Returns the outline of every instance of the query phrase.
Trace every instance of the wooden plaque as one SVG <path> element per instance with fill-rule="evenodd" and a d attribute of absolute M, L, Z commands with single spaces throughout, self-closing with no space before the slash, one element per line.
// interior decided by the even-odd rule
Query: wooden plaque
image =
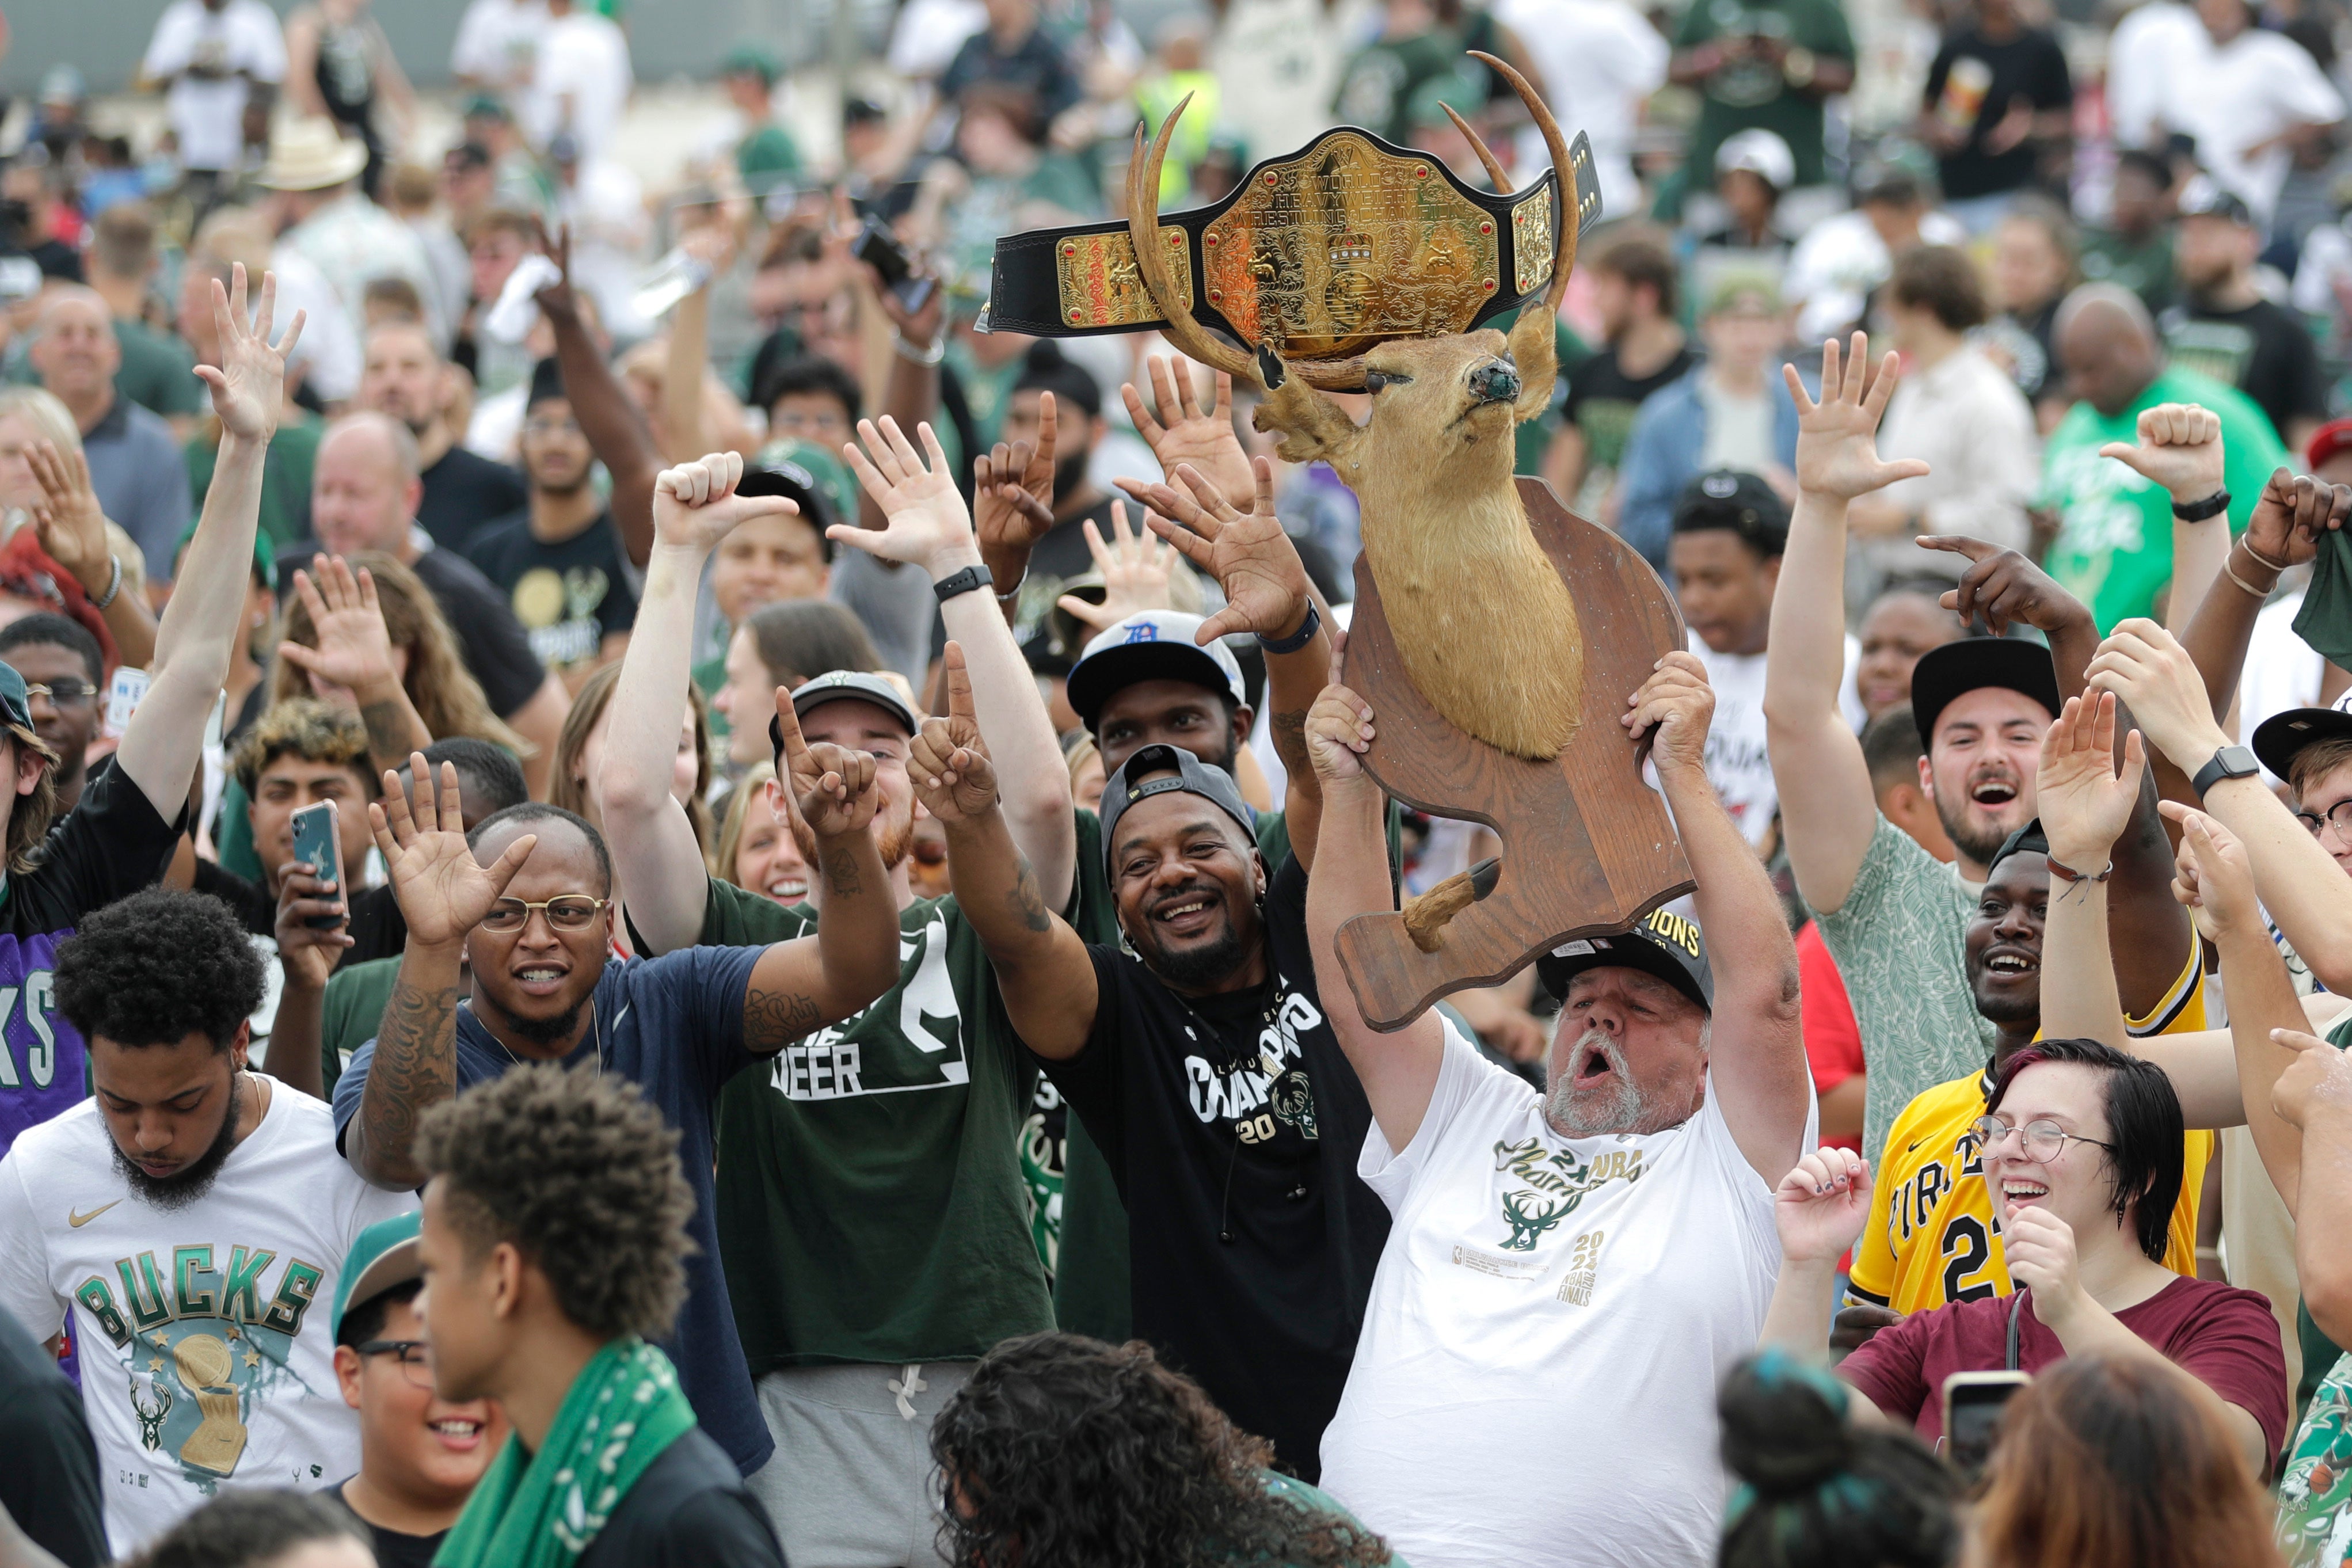
<path fill-rule="evenodd" d="M 1494 828 L 1503 842 L 1499 874 L 1490 892 L 1453 919 L 1436 952 L 1422 952 L 1395 911 L 1356 916 L 1337 933 L 1340 962 L 1363 1017 L 1377 1030 L 1398 1030 L 1451 991 L 1499 983 L 1532 960 L 1573 937 L 1620 931 L 1695 885 L 1664 800 L 1642 777 L 1647 742 L 1635 742 L 1620 721 L 1628 701 L 1665 652 L 1686 647 L 1686 629 L 1671 592 L 1643 558 L 1616 535 L 1569 511 L 1543 479 L 1521 476 L 1517 482 L 1536 538 L 1570 587 L 1587 639 L 1581 727 L 1557 758 L 1541 763 L 1509 755 L 1455 729 L 1420 695 L 1404 670 L 1366 559 L 1356 563 L 1357 595 L 1345 652 L 1345 681 L 1371 705 L 1378 733 L 1364 761 L 1389 795 L 1430 816 L 1475 821 Z M 1492 657 L 1507 664 L 1522 628 L 1492 627 Z"/>

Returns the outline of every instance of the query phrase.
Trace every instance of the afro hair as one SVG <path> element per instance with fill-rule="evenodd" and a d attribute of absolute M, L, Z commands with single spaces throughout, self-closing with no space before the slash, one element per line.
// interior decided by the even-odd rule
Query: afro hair
<path fill-rule="evenodd" d="M 247 931 L 224 902 L 208 895 L 151 887 L 84 917 L 76 933 L 58 946 L 54 974 L 56 1005 L 84 1038 L 130 1047 L 175 1044 L 192 1034 L 202 1034 L 219 1050 L 227 1050 L 239 1027 L 262 1003 L 265 986 L 264 963 Z"/>

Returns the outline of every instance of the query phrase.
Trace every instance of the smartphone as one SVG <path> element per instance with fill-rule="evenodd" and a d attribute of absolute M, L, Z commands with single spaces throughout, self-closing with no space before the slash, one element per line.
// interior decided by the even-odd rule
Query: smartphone
<path fill-rule="evenodd" d="M 1947 1378 L 1942 1390 L 1945 1458 L 1971 1479 L 1980 1475 L 1990 1453 L 2006 1403 L 2028 1384 L 2031 1375 L 2021 1371 L 1957 1372 Z"/>
<path fill-rule="evenodd" d="M 123 735 L 149 688 L 150 679 L 146 670 L 128 667 L 118 667 L 111 677 L 104 721 L 105 734 L 118 739 Z"/>
<path fill-rule="evenodd" d="M 337 802 L 327 800 L 298 810 L 292 817 L 293 861 L 311 864 L 318 878 L 335 881 L 334 897 L 348 900 L 341 863 Z M 331 930 L 344 924 L 347 915 L 311 917 L 305 922 L 313 929 Z"/>
<path fill-rule="evenodd" d="M 865 222 L 852 250 L 856 258 L 873 266 L 901 303 L 910 312 L 921 310 L 928 303 L 937 280 L 915 276 L 912 258 L 884 225 L 870 216 Z"/>

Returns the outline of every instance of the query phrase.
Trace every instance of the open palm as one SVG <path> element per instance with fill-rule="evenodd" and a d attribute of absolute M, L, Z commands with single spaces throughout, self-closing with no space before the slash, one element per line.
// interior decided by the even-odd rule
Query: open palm
<path fill-rule="evenodd" d="M 2127 737 L 2121 776 L 2115 770 L 2117 700 L 2110 693 L 2095 693 L 2087 698 L 2070 698 L 2042 740 L 2036 804 L 2052 857 L 2085 875 L 2096 875 L 2099 866 L 2077 863 L 2095 855 L 2103 862 L 2125 827 L 2138 799 L 2146 751 L 2136 731 Z"/>
<path fill-rule="evenodd" d="M 220 365 L 198 364 L 194 371 L 209 386 L 215 411 L 226 433 L 247 440 L 265 440 L 274 435 L 282 404 L 286 362 L 301 335 L 305 317 L 299 310 L 277 344 L 270 343 L 276 293 L 274 274 L 264 272 L 257 310 L 248 324 L 247 276 L 242 263 L 233 264 L 230 288 L 225 291 L 216 279 L 211 286 Z"/>
<path fill-rule="evenodd" d="M 925 564 L 944 552 L 975 543 L 971 515 L 954 482 L 944 450 L 928 421 L 918 426 L 927 457 L 919 453 L 892 417 L 885 416 L 877 427 L 873 420 L 861 421 L 858 427 L 863 445 L 846 444 L 843 450 L 863 488 L 886 514 L 887 527 L 880 531 L 836 523 L 829 537 L 889 561 Z"/>
<path fill-rule="evenodd" d="M 386 772 L 383 799 L 369 805 L 370 825 L 411 938 L 427 946 L 446 946 L 460 942 L 482 921 L 527 859 L 537 838 L 528 834 L 515 840 L 491 867 L 478 864 L 462 826 L 459 784 L 455 764 L 443 763 L 436 806 L 430 766 L 419 752 L 412 754 L 413 803 L 396 773 Z"/>
<path fill-rule="evenodd" d="M 356 692 L 394 679 L 392 647 L 372 574 L 363 569 L 355 574 L 342 557 L 315 556 L 310 572 L 297 570 L 293 584 L 310 617 L 316 641 L 315 648 L 289 641 L 280 645 L 280 657 L 329 683 Z"/>
<path fill-rule="evenodd" d="M 1148 524 L 1198 568 L 1214 577 L 1226 595 L 1227 605 L 1201 627 L 1196 639 L 1203 646 L 1226 634 L 1247 631 L 1272 639 L 1295 631 L 1310 599 L 1309 581 L 1300 557 L 1276 513 L 1271 463 L 1262 456 L 1252 464 L 1254 503 L 1250 511 L 1238 511 L 1214 484 L 1188 464 L 1175 468 L 1176 486 L 1118 481 L 1132 497 L 1159 514 L 1147 516 Z"/>
<path fill-rule="evenodd" d="M 1823 342 L 1821 398 L 1816 402 L 1805 389 L 1793 366 L 1782 368 L 1800 416 L 1795 469 L 1802 490 L 1850 500 L 1901 479 L 1926 476 L 1929 466 L 1920 459 L 1881 460 L 1874 440 L 1897 378 L 1895 355 L 1890 352 L 1874 368 L 1869 359 L 1866 335 L 1854 332 L 1850 353 L 1843 358 L 1835 338 Z"/>
<path fill-rule="evenodd" d="M 1236 435 L 1231 416 L 1232 376 L 1217 371 L 1211 405 L 1201 407 L 1188 362 L 1174 362 L 1155 353 L 1146 362 L 1157 405 L 1157 415 L 1147 409 L 1132 383 L 1121 385 L 1121 395 L 1137 430 L 1169 475 L 1181 464 L 1190 464 L 1227 500 L 1238 506 L 1253 495 L 1252 465 Z"/>

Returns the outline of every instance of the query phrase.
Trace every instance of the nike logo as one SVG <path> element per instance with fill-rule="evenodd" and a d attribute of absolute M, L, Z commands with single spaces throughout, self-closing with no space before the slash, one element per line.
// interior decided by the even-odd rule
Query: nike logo
<path fill-rule="evenodd" d="M 1916 1152 L 1927 1140 L 1923 1138 L 1912 1142 L 1907 1145 L 1906 1153 Z"/>
<path fill-rule="evenodd" d="M 80 1228 L 122 1201 L 118 1199 L 86 1213 L 74 1212 L 69 1206 L 68 1223 L 71 1227 Z"/>

